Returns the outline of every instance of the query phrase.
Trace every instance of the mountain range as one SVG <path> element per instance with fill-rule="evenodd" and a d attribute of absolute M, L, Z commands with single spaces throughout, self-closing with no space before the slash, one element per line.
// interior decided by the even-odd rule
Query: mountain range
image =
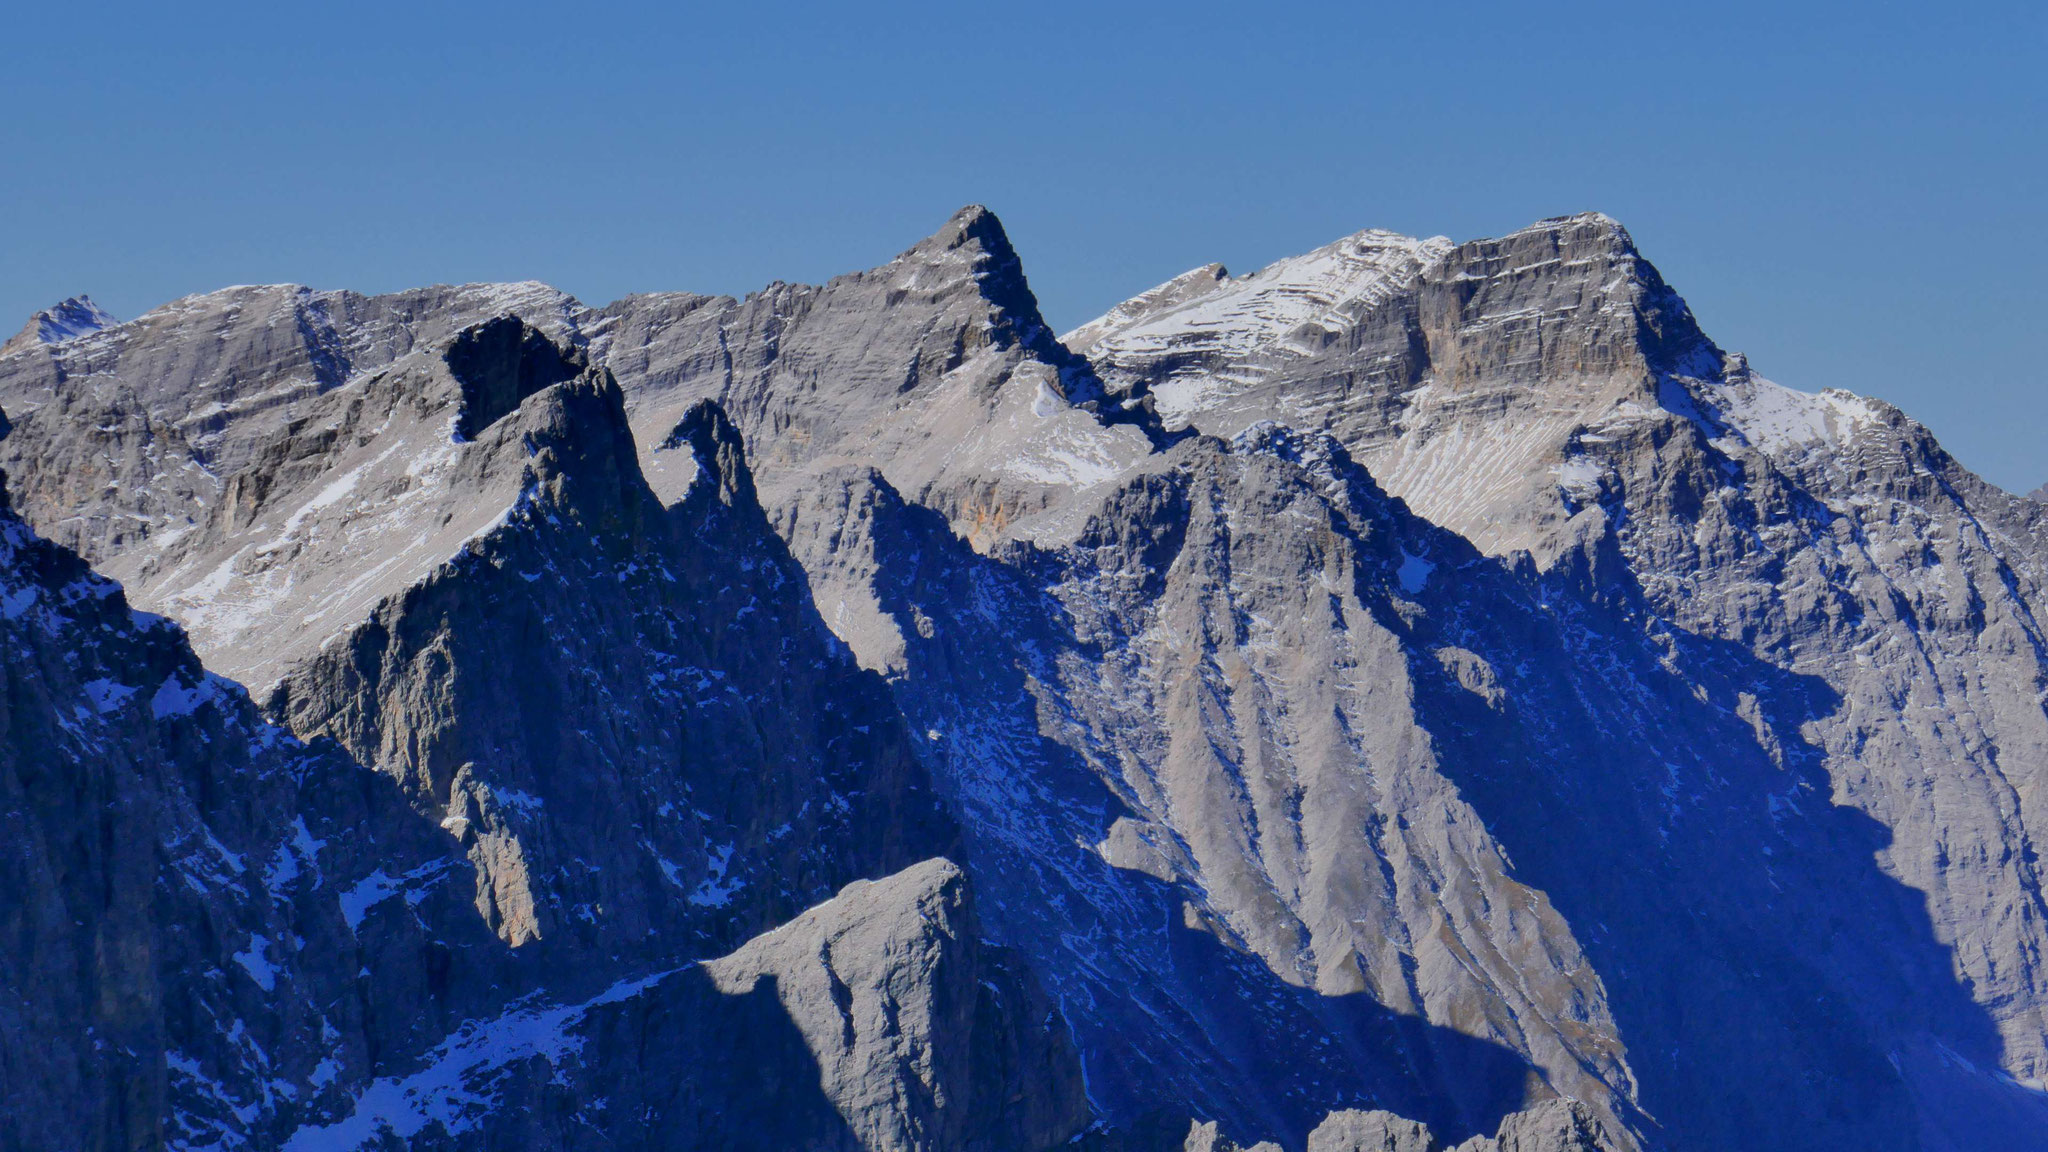
<path fill-rule="evenodd" d="M 888 263 L 814 286 L 777 283 L 746 297 L 642 294 L 594 308 L 542 284 L 441 286 L 388 295 L 248 285 L 181 299 L 123 323 L 79 297 L 38 314 L 0 349 L 0 816 L 7 824 L 0 962 L 0 1148 L 1235 1149 L 1402 1152 L 2048 1148 L 2048 914 L 2034 834 L 2048 826 L 2048 504 L 1982 482 L 1891 404 L 1779 386 L 1712 341 L 1615 220 L 1585 213 L 1468 244 L 1366 231 L 1242 276 L 1203 265 L 1062 336 L 1047 325 L 998 218 L 973 206 Z"/>

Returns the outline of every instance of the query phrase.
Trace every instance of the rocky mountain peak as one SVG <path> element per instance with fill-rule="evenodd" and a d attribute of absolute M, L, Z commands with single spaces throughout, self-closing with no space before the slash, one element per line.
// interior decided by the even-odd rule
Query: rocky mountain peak
<path fill-rule="evenodd" d="M 687 447 L 700 476 L 714 481 L 717 502 L 729 506 L 750 506 L 758 503 L 751 471 L 747 465 L 743 437 L 717 402 L 706 399 L 693 404 L 659 447 L 658 451 L 671 451 Z"/>
<path fill-rule="evenodd" d="M 717 988 L 730 996 L 746 996 L 768 988 L 787 1005 L 824 1073 L 825 1088 L 850 1119 L 861 1148 L 1050 1148 L 1088 1123 L 1080 1065 L 1064 1032 L 1032 1026 L 1051 1017 L 1044 993 L 1007 956 L 981 943 L 967 876 L 941 857 L 923 862 L 881 880 L 856 882 L 785 925 L 704 966 Z M 905 1092 L 902 1069 L 916 1069 Z"/>
<path fill-rule="evenodd" d="M 459 332 L 444 354 L 444 361 L 461 387 L 461 404 L 456 423 L 456 435 L 465 440 L 473 439 L 482 429 L 517 409 L 522 400 L 550 386 L 570 380 L 588 368 L 588 357 L 578 349 L 559 347 L 542 332 L 512 315 L 495 318 Z"/>
<path fill-rule="evenodd" d="M 892 286 L 901 292 L 915 288 L 936 289 L 935 298 L 966 278 L 990 308 L 991 335 L 998 346 L 1016 343 L 1072 372 L 1093 376 L 1085 363 L 1060 344 L 1044 321 L 1024 273 L 1022 262 L 996 213 L 978 204 L 961 208 L 936 232 L 902 254 L 880 272 L 891 275 Z"/>
<path fill-rule="evenodd" d="M 1070 335 L 1114 396 L 1150 396 L 1163 424 L 1228 438 L 1267 419 L 1337 437 L 1385 486 L 1432 520 L 1468 533 L 1488 551 L 1534 547 L 1533 535 L 1515 528 L 1559 508 L 1550 472 L 1566 454 L 1575 429 L 1658 410 L 1673 378 L 1717 379 L 1724 359 L 1618 221 L 1597 212 L 1545 219 L 1502 237 L 1455 243 L 1366 230 L 1239 278 L 1202 268 L 1136 297 Z"/>
<path fill-rule="evenodd" d="M 956 211 L 941 228 L 913 249 L 938 244 L 953 249 L 972 242 L 985 249 L 1005 253 L 1014 260 L 1016 255 L 999 218 L 992 210 L 981 204 L 968 204 Z"/>
<path fill-rule="evenodd" d="M 1240 277 L 1206 264 L 1122 305 L 1061 346 L 1046 330 L 1002 223 L 974 205 L 892 261 L 821 284 L 730 296 L 638 295 L 594 312 L 541 285 L 434 287 L 378 298 L 281 286 L 193 296 L 107 332 L 0 359 L 0 400 L 19 425 L 0 447 L 25 524 L 0 524 L 0 651 L 0 792 L 63 801 L 0 808 L 9 844 L 112 845 L 115 885 L 59 856 L 0 882 L 36 920 L 30 949 L 0 951 L 0 988 L 29 988 L 72 1033 L 0 1015 L 0 1147 L 62 1145 L 75 1113 L 221 1131 L 168 1146 L 356 1147 L 385 1127 L 420 1146 L 578 1148 L 631 1129 L 719 1147 L 1052 1148 L 1092 1117 L 1082 1150 L 1232 1149 L 1225 1132 L 1329 1152 L 2039 1148 L 2048 1129 L 2048 984 L 2036 844 L 2047 821 L 2043 515 L 1972 478 L 1897 409 L 1842 393 L 1783 389 L 1715 347 L 1616 220 L 1587 212 L 1464 244 L 1364 230 Z M 143 987 L 121 967 L 99 984 L 9 959 L 140 957 L 73 931 L 141 922 L 164 909 L 165 1043 L 83 1030 L 95 988 Z M 47 1035 L 73 1054 L 127 1052 L 179 1096 L 120 1106 L 15 1104 L 58 1077 L 15 1059 Z M 7 548 L 35 523 L 78 534 L 140 606 L 185 624 L 197 653 L 76 561 Z M 174 834 L 100 833 L 102 815 L 157 811 Z M 265 727 L 223 674 L 252 683 L 293 736 Z M 384 806 L 371 836 L 329 816 L 369 796 Z M 183 820 L 183 783 L 221 822 Z M 99 771 L 133 747 L 141 773 Z M 24 810 L 61 835 L 7 825 Z M 113 1092 L 129 1065 L 89 1073 Z"/>
<path fill-rule="evenodd" d="M 956 211 L 939 229 L 904 253 L 899 259 L 931 259 L 940 253 L 966 251 L 977 260 L 986 260 L 991 266 L 1003 266 L 1021 263 L 1000 219 L 993 211 L 982 205 L 969 204 Z"/>
<path fill-rule="evenodd" d="M 1568 351 L 1571 363 L 1555 363 L 1549 353 L 1534 362 L 1517 355 L 1512 364 L 1500 364 L 1526 381 L 1564 382 L 1595 375 L 1675 372 L 1691 375 L 1710 375 L 1720 360 L 1719 351 L 1699 328 L 1688 306 L 1639 252 L 1629 232 L 1617 221 L 1597 211 L 1546 219 L 1499 238 L 1470 241 L 1448 252 L 1434 277 L 1448 290 L 1442 304 L 1449 322 L 1462 328 L 1479 319 L 1489 344 L 1528 326 L 1513 322 L 1517 307 L 1539 307 L 1558 323 L 1568 323 L 1590 337 Z"/>
<path fill-rule="evenodd" d="M 0 347 L 0 355 L 36 345 L 57 344 L 97 332 L 116 323 L 116 319 L 103 310 L 85 294 L 68 298 L 52 307 L 36 312 L 20 332 Z"/>
<path fill-rule="evenodd" d="M 2029 494 L 2032 499 L 2046 503 L 2048 503 L 2048 482 L 2044 484 Z M 4 423 L 0 423 L 0 429 L 4 429 Z"/>
<path fill-rule="evenodd" d="M 1022 262 L 997 215 L 981 205 L 969 205 L 955 212 L 939 229 L 902 253 L 881 270 L 901 272 L 915 270 L 940 273 L 950 279 L 965 273 L 994 298 L 1014 295 L 1023 285 Z"/>

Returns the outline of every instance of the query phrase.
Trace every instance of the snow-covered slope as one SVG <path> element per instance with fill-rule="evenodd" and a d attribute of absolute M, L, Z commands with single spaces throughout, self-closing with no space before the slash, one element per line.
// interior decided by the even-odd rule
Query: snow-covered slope
<path fill-rule="evenodd" d="M 229 476 L 246 467 L 321 395 L 383 369 L 417 347 L 443 343 L 461 329 L 504 314 L 523 318 L 558 339 L 566 336 L 581 305 L 542 284 L 431 287 L 377 298 L 291 286 L 240 286 L 176 300 L 137 318 L 57 344 L 0 348 L 0 404 L 17 431 L 0 443 L 0 466 L 15 477 L 16 501 L 46 535 L 105 567 L 127 557 L 123 577 L 140 561 L 131 557 L 159 532 L 177 533 L 204 520 Z"/>
<path fill-rule="evenodd" d="M 1419 240 L 1370 229 L 1298 257 L 1280 260 L 1246 276 L 1232 279 L 1220 264 L 1195 269 L 1137 297 L 1062 338 L 1070 348 L 1108 365 L 1143 362 L 1151 368 L 1146 380 L 1162 418 L 1172 427 L 1196 423 L 1198 415 L 1234 407 L 1264 374 L 1255 361 L 1269 356 L 1306 358 L 1324 350 L 1359 315 L 1388 300 L 1453 246 L 1446 238 Z"/>
<path fill-rule="evenodd" d="M 85 295 L 69 298 L 48 309 L 36 313 L 18 334 L 0 346 L 0 355 L 18 351 L 26 351 L 35 346 L 59 344 L 97 332 L 116 323 L 115 319 Z"/>

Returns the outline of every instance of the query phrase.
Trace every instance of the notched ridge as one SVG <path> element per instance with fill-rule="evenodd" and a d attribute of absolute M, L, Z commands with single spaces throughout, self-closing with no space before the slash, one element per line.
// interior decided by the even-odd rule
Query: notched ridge
<path fill-rule="evenodd" d="M 660 451 L 688 447 L 704 473 L 717 483 L 722 503 L 730 505 L 758 503 L 753 480 L 747 461 L 744 439 L 723 408 L 714 400 L 702 399 L 693 404 L 659 445 Z"/>
<path fill-rule="evenodd" d="M 588 358 L 582 349 L 561 347 L 539 330 L 508 314 L 458 332 L 443 357 L 462 390 L 456 426 L 457 437 L 466 441 L 515 410 L 528 397 L 551 386 L 571 380 L 588 369 Z"/>

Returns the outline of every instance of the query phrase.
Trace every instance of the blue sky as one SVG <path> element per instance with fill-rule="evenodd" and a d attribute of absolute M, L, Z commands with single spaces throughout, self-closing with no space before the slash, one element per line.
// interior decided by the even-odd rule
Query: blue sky
<path fill-rule="evenodd" d="M 1566 212 L 1597 208 L 1622 219 L 1719 341 L 1783 384 L 1877 394 L 1928 422 L 1963 461 L 2010 489 L 2048 482 L 2048 220 L 2048 20 L 2037 5 L 1772 4 L 913 5 L 444 5 L 14 6 L 0 60 L 0 327 L 78 291 L 125 318 L 181 294 L 236 283 L 287 281 L 377 291 L 436 281 L 542 278 L 595 303 L 649 288 L 743 293 L 772 279 L 813 280 L 887 260 L 968 201 L 990 204 L 1007 223 L 1050 320 L 1064 329 L 1181 270 L 1216 259 L 1241 272 L 1367 226 L 1467 240 Z"/>

